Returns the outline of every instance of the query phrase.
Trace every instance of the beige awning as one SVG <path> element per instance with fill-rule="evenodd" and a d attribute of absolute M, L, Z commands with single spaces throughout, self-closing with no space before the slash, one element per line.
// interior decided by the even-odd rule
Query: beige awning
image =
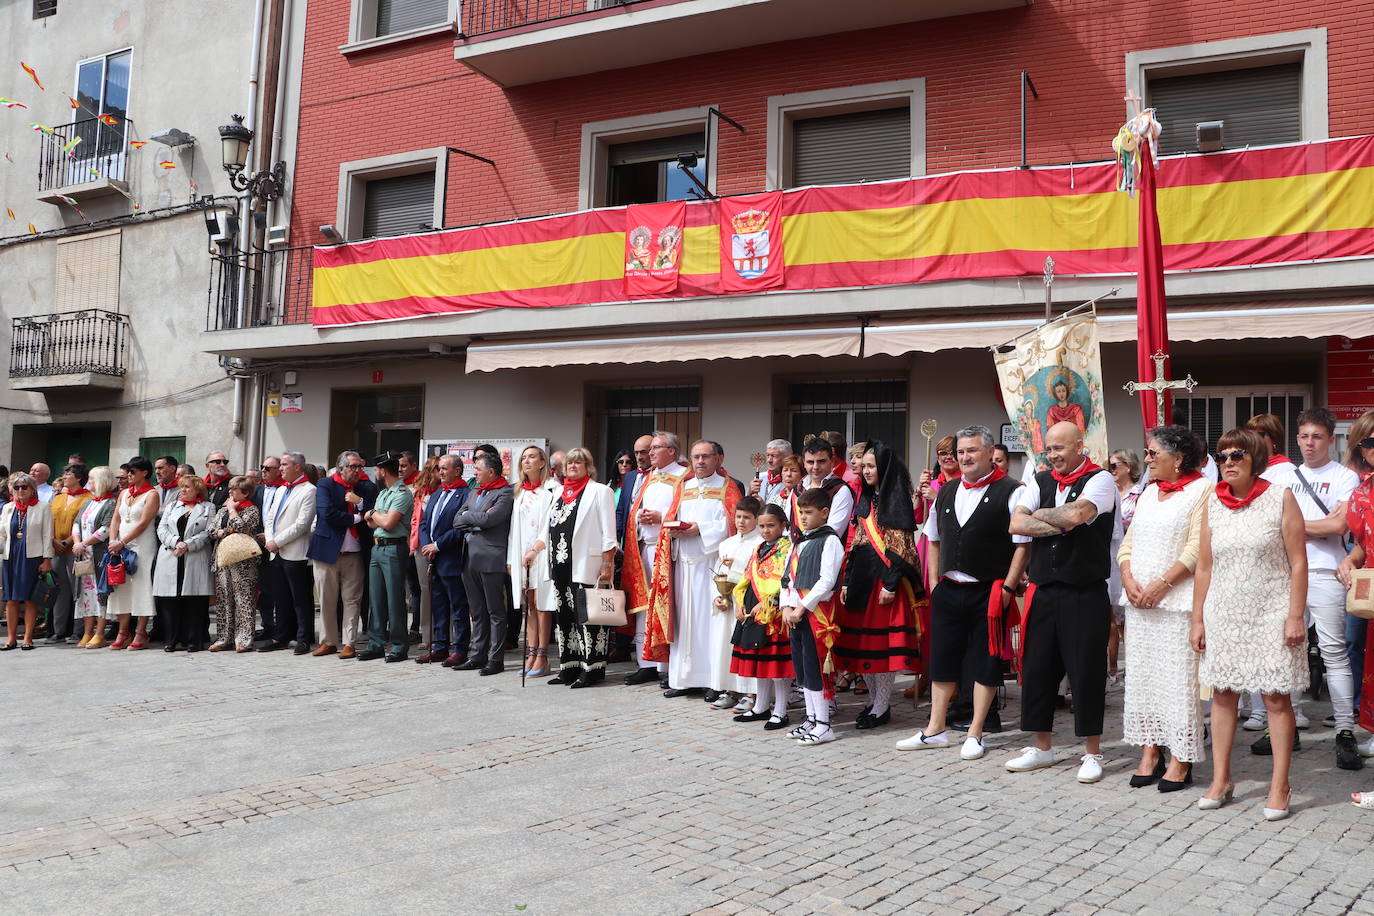
<path fill-rule="evenodd" d="M 653 335 L 552 340 L 538 340 L 470 344 L 466 352 L 466 373 L 505 369 L 580 365 L 678 362 L 730 358 L 813 355 L 822 356 L 856 356 L 860 354 L 861 338 L 859 325 L 848 326 L 759 328 L 703 333 L 664 333 Z"/>
<path fill-rule="evenodd" d="M 1174 341 L 1229 340 L 1260 338 L 1317 338 L 1342 335 L 1363 336 L 1374 330 L 1374 302 L 1344 300 L 1334 303 L 1260 303 L 1211 309 L 1170 311 L 1168 320 L 1169 338 Z M 1008 319 L 878 322 L 867 327 L 864 354 L 900 355 L 911 352 L 934 352 L 947 349 L 996 347 L 1041 324 L 1041 319 L 1034 317 Z M 1100 342 L 1108 343 L 1136 340 L 1136 317 L 1133 312 L 1099 315 Z"/>

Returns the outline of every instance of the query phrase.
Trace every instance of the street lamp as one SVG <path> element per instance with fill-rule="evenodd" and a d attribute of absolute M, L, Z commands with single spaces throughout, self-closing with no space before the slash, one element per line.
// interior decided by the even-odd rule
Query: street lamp
<path fill-rule="evenodd" d="M 229 175 L 232 187 L 239 191 L 247 191 L 250 197 L 255 197 L 270 201 L 280 199 L 286 178 L 286 167 L 284 161 L 278 161 L 270 171 L 263 170 L 249 176 L 245 174 L 249 148 L 254 138 L 254 131 L 243 124 L 243 115 L 231 115 L 232 123 L 219 127 L 222 146 L 223 167 Z"/>

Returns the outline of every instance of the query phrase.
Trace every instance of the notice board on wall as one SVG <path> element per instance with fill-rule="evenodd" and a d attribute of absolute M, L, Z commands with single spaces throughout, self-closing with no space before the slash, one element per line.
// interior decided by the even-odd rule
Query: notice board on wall
<path fill-rule="evenodd" d="M 482 444 L 489 444 L 495 447 L 501 456 L 506 478 L 513 483 L 519 478 L 518 461 L 523 450 L 530 446 L 540 447 L 548 455 L 548 441 L 543 438 L 479 438 L 475 437 L 455 438 L 442 439 L 422 439 L 421 444 L 421 453 L 425 459 L 446 455 L 457 455 L 464 463 L 463 477 L 468 478 L 473 477 L 472 457 L 474 448 Z"/>

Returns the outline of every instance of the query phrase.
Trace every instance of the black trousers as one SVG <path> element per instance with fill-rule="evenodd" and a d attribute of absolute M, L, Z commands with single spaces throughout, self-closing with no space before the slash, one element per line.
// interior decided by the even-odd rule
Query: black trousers
<path fill-rule="evenodd" d="M 309 560 L 291 561 L 277 557 L 263 567 L 265 580 L 264 587 L 272 592 L 272 601 L 275 613 L 270 637 L 277 642 L 285 642 L 294 639 L 302 644 L 312 642 L 314 610 L 314 590 L 313 575 Z"/>
<path fill-rule="evenodd" d="M 805 690 L 824 690 L 823 672 L 811 623 L 812 617 L 808 611 L 801 621 L 791 628 L 791 654 L 796 684 Z"/>
<path fill-rule="evenodd" d="M 959 682 L 964 672 L 971 672 L 973 682 L 997 688 L 1002 685 L 1001 661 L 988 652 L 988 625 L 987 610 L 992 583 L 963 583 L 941 578 L 931 595 L 931 658 L 929 671 L 932 682 Z"/>
<path fill-rule="evenodd" d="M 504 662 L 505 642 L 508 616 L 505 600 L 505 583 L 509 577 L 503 572 L 481 572 L 465 569 L 462 576 L 464 590 L 469 606 L 471 627 L 470 646 L 470 658 L 495 666 L 502 666 Z"/>
<path fill-rule="evenodd" d="M 182 596 L 161 598 L 168 615 L 170 630 L 165 641 L 167 645 L 178 644 L 184 646 L 195 645 L 203 649 L 206 643 L 205 631 L 208 627 L 208 616 L 209 596 Z"/>
<path fill-rule="evenodd" d="M 1029 732 L 1049 732 L 1053 730 L 1053 721 L 1058 684 L 1066 673 L 1071 685 L 1075 711 L 1075 735 L 1082 737 L 1101 735 L 1103 730 L 1107 669 L 1106 652 L 1111 620 L 1110 602 L 1105 581 L 1081 587 L 1055 583 L 1037 585 L 1028 619 L 1024 626 L 1024 647 L 1022 702 L 1022 729 Z"/>

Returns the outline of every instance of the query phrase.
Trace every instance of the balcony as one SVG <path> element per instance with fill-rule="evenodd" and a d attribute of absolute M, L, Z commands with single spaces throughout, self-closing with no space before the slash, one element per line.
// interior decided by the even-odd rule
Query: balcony
<path fill-rule="evenodd" d="M 34 316 L 12 318 L 12 338 L 9 377 L 11 390 L 46 391 L 60 389 L 88 388 L 121 389 L 124 385 L 128 327 L 127 317 L 121 314 L 95 309 Z"/>
<path fill-rule="evenodd" d="M 53 128 L 53 133 L 42 135 L 39 161 L 38 200 L 57 205 L 64 196 L 80 201 L 128 192 L 129 151 L 128 139 L 135 135 L 133 122 L 128 119 L 111 126 L 91 118 Z M 76 140 L 81 141 L 69 150 L 63 149 Z"/>
<path fill-rule="evenodd" d="M 462 0 L 460 14 L 461 30 L 454 57 L 497 84 L 508 87 L 762 44 L 1024 6 L 1032 0 L 868 0 L 854 4 L 837 4 L 830 0 Z"/>
<path fill-rule="evenodd" d="M 248 253 L 228 252 L 212 257 L 206 321 L 206 330 L 213 331 L 305 324 L 310 322 L 314 247 L 304 246 Z"/>

